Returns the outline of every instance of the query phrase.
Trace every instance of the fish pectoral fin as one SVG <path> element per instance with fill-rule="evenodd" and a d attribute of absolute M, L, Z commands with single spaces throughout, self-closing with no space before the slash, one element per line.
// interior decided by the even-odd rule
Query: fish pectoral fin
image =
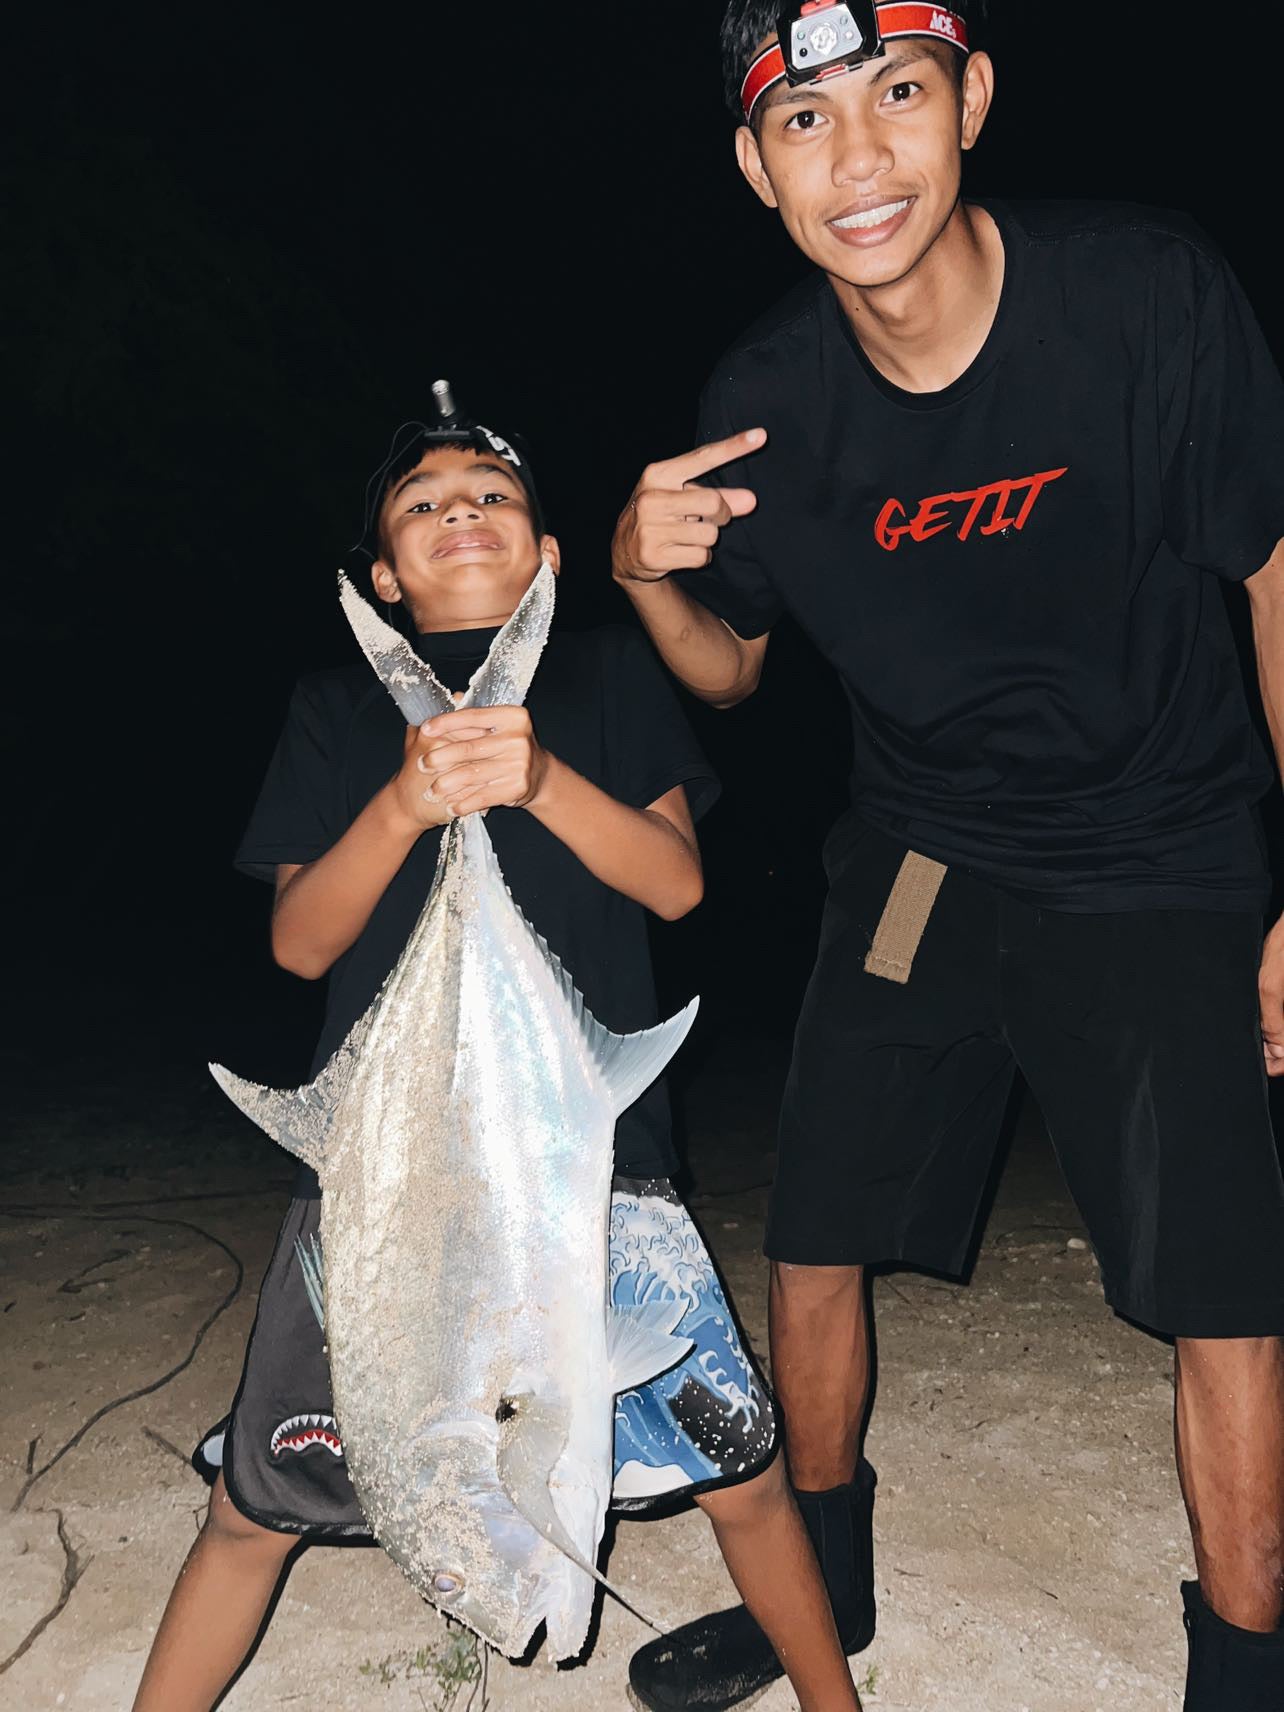
<path fill-rule="evenodd" d="M 531 1393 L 518 1393 L 502 1399 L 499 1439 L 496 1455 L 496 1470 L 501 1486 L 516 1510 L 531 1527 L 600 1585 L 657 1634 L 664 1632 L 615 1587 L 576 1546 L 558 1515 L 548 1480 L 566 1448 L 566 1432 L 562 1422 Z"/>
<path fill-rule="evenodd" d="M 363 652 L 409 725 L 416 725 L 452 709 L 455 704 L 449 691 L 414 651 L 407 639 L 382 620 L 369 603 L 361 597 L 346 576 L 339 572 L 340 600 L 344 613 Z"/>
<path fill-rule="evenodd" d="M 676 1326 L 684 1315 L 685 1303 L 669 1300 L 609 1310 L 607 1320 L 607 1352 L 609 1383 L 613 1394 L 618 1395 L 645 1383 L 672 1368 L 688 1354 L 694 1345 L 694 1339 L 674 1335 Z"/>

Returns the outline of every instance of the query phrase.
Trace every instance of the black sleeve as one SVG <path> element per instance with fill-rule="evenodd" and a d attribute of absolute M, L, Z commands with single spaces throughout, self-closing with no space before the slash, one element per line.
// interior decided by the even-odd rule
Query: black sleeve
<path fill-rule="evenodd" d="M 272 882 L 278 864 L 309 863 L 329 850 L 342 833 L 335 708 L 319 683 L 304 679 L 294 690 L 283 729 L 234 860 L 238 870 Z"/>
<path fill-rule="evenodd" d="M 1240 581 L 1261 569 L 1284 536 L 1284 385 L 1250 306 L 1227 263 L 1219 257 L 1196 251 L 1194 268 L 1174 269 L 1184 288 L 1165 342 L 1169 353 L 1161 372 L 1160 408 L 1163 440 L 1165 529 L 1169 541 L 1186 563 Z"/>
<path fill-rule="evenodd" d="M 746 640 L 766 634 L 784 612 L 778 593 L 755 554 L 753 540 L 753 517 L 735 519 L 722 529 L 709 569 L 682 573 L 678 584 Z M 727 398 L 736 396 L 730 384 L 715 376 L 701 398 L 697 437 L 701 446 L 756 425 L 757 419 L 747 420 L 746 408 L 728 409 Z M 746 460 L 727 465 L 705 480 L 724 486 L 754 487 L 752 467 Z"/>
<path fill-rule="evenodd" d="M 676 786 L 684 785 L 693 817 L 698 820 L 720 795 L 720 783 L 698 742 L 669 679 L 645 637 L 622 626 L 602 631 L 604 645 L 605 789 L 619 801 L 636 808 L 646 808 Z"/>

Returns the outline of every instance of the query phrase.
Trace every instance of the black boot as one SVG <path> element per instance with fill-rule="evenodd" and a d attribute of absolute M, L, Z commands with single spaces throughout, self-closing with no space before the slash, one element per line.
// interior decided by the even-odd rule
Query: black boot
<path fill-rule="evenodd" d="M 1197 1582 L 1182 1583 L 1185 1625 L 1189 1643 L 1189 1664 L 1183 1712 L 1284 1712 L 1284 1632 L 1262 1633 L 1238 1628 L 1219 1617 L 1204 1601 Z"/>
<path fill-rule="evenodd" d="M 630 1698 L 648 1712 L 722 1712 L 755 1698 L 785 1674 L 768 1639 L 745 1607 L 740 1605 L 687 1624 L 639 1649 L 630 1662 Z M 817 1554 L 832 1603 L 842 1645 L 849 1655 L 863 1650 L 873 1639 L 875 1627 L 872 1518 L 876 1474 L 863 1459 L 851 1484 L 821 1493 L 794 1493 Z"/>

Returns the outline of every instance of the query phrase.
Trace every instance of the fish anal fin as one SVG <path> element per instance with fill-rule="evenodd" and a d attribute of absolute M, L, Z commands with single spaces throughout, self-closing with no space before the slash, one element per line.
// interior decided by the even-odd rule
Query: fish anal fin
<path fill-rule="evenodd" d="M 617 1395 L 641 1385 L 674 1367 L 694 1346 L 694 1339 L 673 1335 L 686 1306 L 680 1301 L 668 1300 L 631 1307 L 612 1308 L 607 1315 L 607 1355 L 609 1382 L 613 1393 Z"/>
<path fill-rule="evenodd" d="M 370 1011 L 355 1023 L 346 1038 L 312 1082 L 296 1089 L 276 1090 L 242 1079 L 219 1064 L 208 1065 L 214 1079 L 237 1107 L 276 1142 L 321 1175 L 333 1114 L 351 1079 L 353 1068 L 369 1027 Z"/>

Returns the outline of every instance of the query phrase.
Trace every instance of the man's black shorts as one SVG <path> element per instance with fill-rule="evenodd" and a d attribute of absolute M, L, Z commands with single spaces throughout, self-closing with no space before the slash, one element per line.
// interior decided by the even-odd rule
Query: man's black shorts
<path fill-rule="evenodd" d="M 816 967 L 803 1005 L 782 1115 L 779 1162 L 765 1248 L 775 1261 L 812 1265 L 902 1262 L 957 1274 L 965 1264 L 1015 1072 L 1022 1072 L 1040 1108 L 1100 1261 L 1107 1299 L 1118 1312 L 1160 1332 L 1193 1337 L 1284 1334 L 1284 1185 L 1270 1119 L 1256 994 L 1263 922 L 1251 914 L 1169 910 L 1092 915 L 1059 913 L 1021 903 L 957 869 L 946 875 L 906 986 L 866 973 L 862 966 L 906 848 L 847 816 L 825 849 L 831 885 Z"/>

